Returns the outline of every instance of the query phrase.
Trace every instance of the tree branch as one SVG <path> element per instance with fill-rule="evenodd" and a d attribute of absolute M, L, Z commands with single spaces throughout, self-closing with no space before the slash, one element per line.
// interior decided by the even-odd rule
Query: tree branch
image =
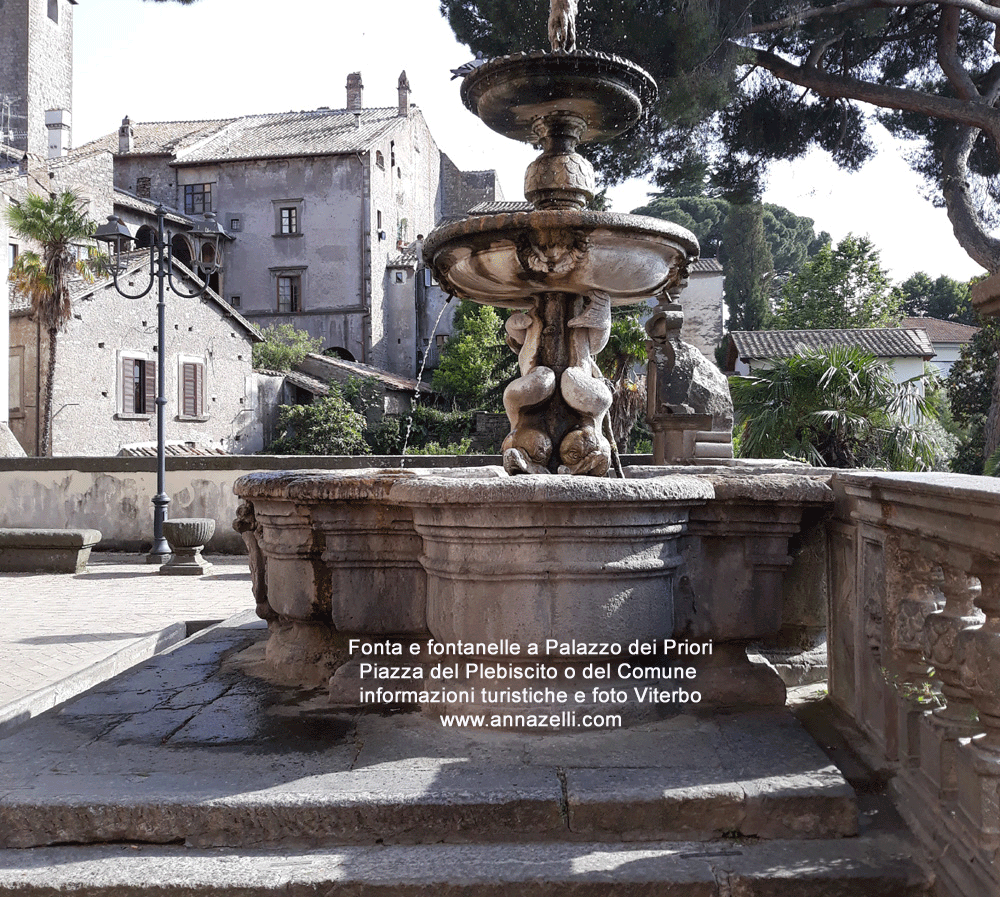
<path fill-rule="evenodd" d="M 1000 137 L 1000 113 L 985 102 L 973 102 L 925 93 L 916 90 L 874 83 L 817 69 L 800 66 L 790 62 L 775 53 L 759 49 L 750 49 L 756 65 L 769 71 L 780 79 L 805 87 L 824 97 L 855 100 L 890 109 L 914 112 L 979 129 Z"/>
<path fill-rule="evenodd" d="M 938 29 L 937 56 L 939 65 L 959 98 L 966 101 L 980 100 L 980 94 L 969 73 L 960 60 L 958 52 L 958 39 L 961 17 L 961 12 L 956 6 L 942 8 Z"/>
<path fill-rule="evenodd" d="M 885 0 L 843 0 L 830 6 L 806 8 L 790 16 L 752 26 L 744 30 L 740 36 L 766 33 L 798 26 L 809 20 L 840 15 L 846 12 L 882 8 L 928 6 L 930 0 L 894 0 L 890 3 Z M 1000 8 L 982 0 L 937 0 L 937 5 L 969 11 L 985 21 L 1000 24 Z"/>
<path fill-rule="evenodd" d="M 969 187 L 968 159 L 979 133 L 979 129 L 968 127 L 958 127 L 941 152 L 942 168 L 941 186 L 949 219 L 958 242 L 971 258 L 993 274 L 1000 270 L 1000 241 L 987 231 L 973 203 Z"/>

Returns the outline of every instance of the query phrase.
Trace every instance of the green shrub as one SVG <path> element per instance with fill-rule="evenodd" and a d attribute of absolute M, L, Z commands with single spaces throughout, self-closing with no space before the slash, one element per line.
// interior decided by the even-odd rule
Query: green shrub
<path fill-rule="evenodd" d="M 367 454 L 370 449 L 363 436 L 365 425 L 364 417 L 352 408 L 335 385 L 331 385 L 329 394 L 307 405 L 282 406 L 279 410 L 278 424 L 283 433 L 269 448 L 269 453 L 281 455 L 350 455 Z"/>
<path fill-rule="evenodd" d="M 252 351 L 252 362 L 255 369 L 261 370 L 288 371 L 303 360 L 308 353 L 318 351 L 322 344 L 322 339 L 311 337 L 306 331 L 296 328 L 291 322 L 262 328 L 261 332 L 265 342 L 254 344 Z"/>

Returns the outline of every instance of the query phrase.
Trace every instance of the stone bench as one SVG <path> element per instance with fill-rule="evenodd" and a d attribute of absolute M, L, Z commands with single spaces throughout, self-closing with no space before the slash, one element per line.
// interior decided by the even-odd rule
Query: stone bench
<path fill-rule="evenodd" d="M 101 532 L 93 529 L 19 528 L 0 528 L 0 572 L 86 573 L 90 551 L 102 538 Z"/>

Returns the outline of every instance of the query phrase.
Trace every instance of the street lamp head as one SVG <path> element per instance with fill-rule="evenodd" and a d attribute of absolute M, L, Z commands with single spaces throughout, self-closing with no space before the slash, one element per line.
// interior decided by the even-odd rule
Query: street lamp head
<path fill-rule="evenodd" d="M 107 222 L 99 226 L 94 235 L 95 241 L 106 245 L 110 265 L 113 271 L 117 272 L 121 271 L 124 265 L 122 259 L 123 253 L 127 253 L 129 246 L 133 239 L 131 232 L 118 216 L 110 215 Z"/>
<path fill-rule="evenodd" d="M 191 234 L 195 241 L 197 262 L 200 271 L 207 276 L 214 273 L 222 268 L 222 245 L 224 240 L 232 240 L 232 238 L 218 222 L 214 213 L 209 212 L 204 215 L 204 221 L 192 229 Z"/>

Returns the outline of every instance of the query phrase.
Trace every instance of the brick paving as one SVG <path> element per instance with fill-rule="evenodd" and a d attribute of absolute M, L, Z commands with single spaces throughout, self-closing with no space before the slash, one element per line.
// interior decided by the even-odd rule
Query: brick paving
<path fill-rule="evenodd" d="M 207 558 L 215 566 L 209 575 L 198 577 L 159 576 L 157 565 L 147 564 L 141 555 L 93 553 L 87 573 L 78 575 L 23 573 L 0 573 L 0 732 L 13 713 L 34 715 L 183 637 L 186 623 L 222 620 L 254 606 L 246 557 L 214 556 Z"/>

